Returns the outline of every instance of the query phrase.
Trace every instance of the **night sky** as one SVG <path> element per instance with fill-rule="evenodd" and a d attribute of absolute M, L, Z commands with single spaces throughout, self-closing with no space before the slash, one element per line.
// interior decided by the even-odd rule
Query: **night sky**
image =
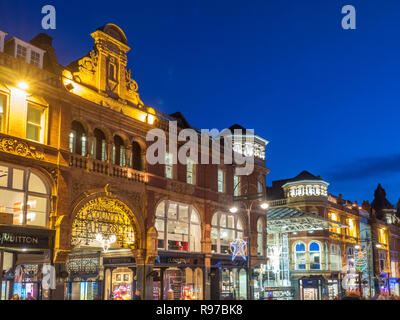
<path fill-rule="evenodd" d="M 307 170 L 331 183 L 329 192 L 353 201 L 372 200 L 377 183 L 382 183 L 392 204 L 396 204 L 400 196 L 400 0 L 298 0 L 224 1 L 220 0 L 120 1 L 40 1 L 0 0 L 0 29 L 28 41 L 41 31 L 41 7 L 50 3 L 57 8 L 57 30 L 48 32 L 54 39 L 54 45 L 61 63 L 65 65 L 89 52 L 93 45 L 90 35 L 95 29 L 109 22 L 119 25 L 125 32 L 132 50 L 128 55 L 134 78 L 139 84 L 139 92 L 144 103 L 169 114 L 180 110 L 194 127 L 207 129 L 223 129 L 237 123 L 252 129 L 271 142 L 267 148 L 267 166 L 272 170 L 267 181 L 293 177 L 303 170 Z M 357 12 L 357 30 L 345 30 L 341 29 L 342 7 L 348 4 L 355 5 Z"/>

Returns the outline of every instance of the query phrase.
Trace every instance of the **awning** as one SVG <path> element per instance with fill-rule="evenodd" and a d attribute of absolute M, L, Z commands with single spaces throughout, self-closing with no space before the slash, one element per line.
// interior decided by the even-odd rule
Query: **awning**
<path fill-rule="evenodd" d="M 268 233 L 286 233 L 306 231 L 313 231 L 333 229 L 343 228 L 347 228 L 348 226 L 344 224 L 326 219 L 315 214 L 297 210 L 297 209 L 286 207 L 282 207 L 273 209 L 267 211 L 267 229 Z"/>

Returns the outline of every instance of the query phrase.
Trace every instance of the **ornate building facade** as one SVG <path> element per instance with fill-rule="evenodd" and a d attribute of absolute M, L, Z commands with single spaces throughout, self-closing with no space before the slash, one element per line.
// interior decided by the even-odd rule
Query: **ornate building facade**
<path fill-rule="evenodd" d="M 267 195 L 270 200 L 271 209 L 268 213 L 268 225 L 280 227 L 268 230 L 268 248 L 274 249 L 276 234 L 286 237 L 288 257 L 279 256 L 281 266 L 285 265 L 284 260 L 287 259 L 287 270 L 277 270 L 278 280 L 287 279 L 283 281 L 277 281 L 277 275 L 268 282 L 271 293 L 285 292 L 286 296 L 298 299 L 315 300 L 325 297 L 333 298 L 352 293 L 369 297 L 378 294 L 392 294 L 399 295 L 399 282 L 398 247 L 399 221 L 395 210 L 386 199 L 386 194 L 380 185 L 375 193 L 375 199 L 371 205 L 365 201 L 362 206 L 342 198 L 342 194 L 338 198 L 328 193 L 329 184 L 321 178 L 305 171 L 291 179 L 274 181 L 267 191 Z M 307 225 L 302 221 L 294 222 L 303 217 L 295 211 L 311 215 L 321 221 Z M 287 208 L 295 210 L 281 215 L 279 225 L 272 213 L 282 211 Z"/>
<path fill-rule="evenodd" d="M 40 34 L 29 42 L 14 38 L 6 39 L 6 33 L 0 32 L 0 229 L 2 235 L 0 265 L 1 299 L 9 299 L 11 294 L 16 293 L 25 298 L 29 293 L 39 299 L 62 299 L 79 300 L 102 299 L 132 299 L 136 291 L 145 299 L 198 299 L 247 298 L 247 267 L 242 258 L 232 261 L 230 243 L 238 238 L 252 237 L 251 255 L 255 266 L 265 260 L 265 246 L 256 227 L 262 224 L 261 237 L 265 239 L 265 212 L 256 205 L 252 211 L 248 229 L 246 212 L 229 213 L 234 194 L 250 191 L 264 193 L 265 178 L 269 171 L 265 166 L 265 147 L 268 142 L 258 136 L 255 149 L 255 170 L 251 175 L 242 178 L 234 175 L 234 165 L 173 164 L 168 153 L 164 164 L 150 165 L 146 160 L 146 151 L 150 144 L 145 137 L 151 129 L 161 129 L 169 137 L 169 122 L 177 121 L 178 131 L 191 126 L 180 113 L 169 116 L 144 104 L 140 98 L 137 84 L 127 66 L 128 42 L 122 30 L 116 25 L 108 24 L 93 33 L 94 47 L 87 55 L 66 66 L 59 65 L 50 36 Z M 51 291 L 42 289 L 42 266 L 51 263 L 56 267 L 57 288 Z"/>

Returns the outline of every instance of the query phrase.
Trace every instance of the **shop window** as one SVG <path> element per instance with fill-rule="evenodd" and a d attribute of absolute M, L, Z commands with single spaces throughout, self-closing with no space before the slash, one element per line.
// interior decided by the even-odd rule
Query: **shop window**
<path fill-rule="evenodd" d="M 47 185 L 41 177 L 29 169 L 17 168 L 5 165 L 0 165 L 0 218 L 3 223 L 17 225 L 47 226 L 49 207 L 49 189 Z"/>
<path fill-rule="evenodd" d="M 173 179 L 174 174 L 173 165 L 173 155 L 170 153 L 166 153 L 165 157 L 165 174 L 166 178 L 171 179 Z"/>
<path fill-rule="evenodd" d="M 142 171 L 143 170 L 142 163 L 142 151 L 140 146 L 139 143 L 135 142 L 133 142 L 132 145 L 132 153 L 130 161 L 130 167 L 138 171 Z"/>
<path fill-rule="evenodd" d="M 69 138 L 69 142 L 70 152 L 78 154 L 82 156 L 86 156 L 87 154 L 87 134 L 82 125 L 78 122 L 74 121 L 72 124 L 72 126 Z"/>
<path fill-rule="evenodd" d="M 105 135 L 101 130 L 97 129 L 94 130 L 94 134 L 95 140 L 94 138 L 93 148 L 92 152 L 96 160 L 102 161 L 104 162 L 108 160 L 108 151 L 106 139 Z"/>
<path fill-rule="evenodd" d="M 176 203 L 168 201 L 163 201 L 158 207 L 156 211 L 156 218 L 155 225 L 158 232 L 158 248 L 162 250 L 180 251 L 201 252 L 201 227 L 199 213 L 191 206 Z"/>
<path fill-rule="evenodd" d="M 45 126 L 44 108 L 34 105 L 28 103 L 27 114 L 26 137 L 29 141 L 30 140 L 38 142 L 43 142 L 44 138 L 44 124 Z"/>
<path fill-rule="evenodd" d="M 211 230 L 211 238 L 212 252 L 215 253 L 230 254 L 230 243 L 234 241 L 239 237 L 239 238 L 243 239 L 243 225 L 239 217 L 235 215 L 226 214 L 221 212 L 219 212 L 213 215 Z"/>
<path fill-rule="evenodd" d="M 126 149 L 124 145 L 124 142 L 121 137 L 117 136 L 114 137 L 113 151 L 112 156 L 113 164 L 118 166 L 125 167 L 126 165 Z"/>
<path fill-rule="evenodd" d="M 313 270 L 321 270 L 321 251 L 320 246 L 318 243 L 314 242 L 312 242 L 309 247 L 310 255 L 310 269 Z"/>
<path fill-rule="evenodd" d="M 264 223 L 262 218 L 259 218 L 257 222 L 257 255 L 261 256 L 264 255 Z"/>
<path fill-rule="evenodd" d="M 224 170 L 220 169 L 218 171 L 218 192 L 222 193 L 225 192 L 225 174 Z"/>
<path fill-rule="evenodd" d="M 0 134 L 1 132 L 3 133 L 5 132 L 6 110 L 6 106 L 7 100 L 5 95 L 1 94 L 0 95 Z"/>
<path fill-rule="evenodd" d="M 335 244 L 333 244 L 331 245 L 330 256 L 330 260 L 331 270 L 334 271 L 340 271 L 342 267 L 341 257 L 341 253 L 340 246 Z"/>
<path fill-rule="evenodd" d="M 190 184 L 195 184 L 195 165 L 193 161 L 189 159 L 187 159 L 187 166 L 186 164 L 187 172 L 187 183 Z"/>

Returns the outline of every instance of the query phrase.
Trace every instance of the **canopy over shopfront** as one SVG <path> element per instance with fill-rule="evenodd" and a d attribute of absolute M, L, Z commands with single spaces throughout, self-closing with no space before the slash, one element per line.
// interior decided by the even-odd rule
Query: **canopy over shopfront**
<path fill-rule="evenodd" d="M 286 233 L 306 231 L 313 231 L 331 229 L 343 228 L 347 228 L 348 226 L 339 222 L 331 221 L 318 215 L 314 213 L 309 213 L 305 212 L 292 208 L 284 207 L 272 209 L 267 212 L 267 230 L 269 234 L 281 233 L 279 234 Z"/>

